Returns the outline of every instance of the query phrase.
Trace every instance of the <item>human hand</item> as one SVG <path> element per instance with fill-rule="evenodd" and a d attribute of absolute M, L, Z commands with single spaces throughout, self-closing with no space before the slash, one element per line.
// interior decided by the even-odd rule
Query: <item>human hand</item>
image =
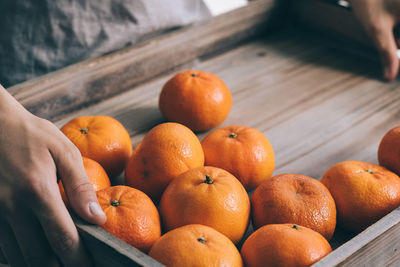
<path fill-rule="evenodd" d="M 397 46 L 393 32 L 394 27 L 400 22 L 400 0 L 350 0 L 354 12 L 370 37 L 371 37 L 379 53 L 383 67 L 384 78 L 388 80 L 392 80 L 397 76 L 399 69 L 399 60 L 397 56 Z"/>
<path fill-rule="evenodd" d="M 80 152 L 61 132 L 58 128 L 48 121 L 37 117 L 26 111 L 0 84 L 0 244 L 9 264 L 13 266 L 60 266 L 60 262 L 65 266 L 90 266 L 90 260 L 86 253 L 75 226 L 62 200 L 57 183 L 57 175 L 62 180 L 72 209 L 85 220 L 95 224 L 102 224 L 107 220 L 98 203 L 94 189 L 85 172 Z"/>

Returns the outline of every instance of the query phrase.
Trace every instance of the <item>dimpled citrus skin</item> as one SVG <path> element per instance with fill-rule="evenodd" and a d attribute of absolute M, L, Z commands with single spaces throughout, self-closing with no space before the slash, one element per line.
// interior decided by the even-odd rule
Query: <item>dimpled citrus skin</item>
<path fill-rule="evenodd" d="M 163 123 L 150 130 L 135 150 L 127 165 L 125 173 L 125 183 L 144 192 L 148 195 L 156 202 L 158 202 L 167 185 L 176 177 L 186 171 L 193 168 L 199 167 L 204 165 L 204 154 L 200 142 L 194 133 L 187 127 L 177 123 Z"/>
<path fill-rule="evenodd" d="M 149 253 L 149 256 L 169 267 L 218 267 L 222 266 L 239 267 L 244 266 L 240 254 L 235 246 L 227 237 L 210 227 L 197 224 L 191 224 L 175 229 L 165 234 L 154 244 Z"/>
<path fill-rule="evenodd" d="M 267 224 L 290 223 L 298 224 L 312 229 L 320 233 L 328 240 L 333 236 L 336 224 L 336 209 L 334 200 L 326 187 L 320 182 L 310 177 L 296 174 L 282 174 L 273 177 L 263 182 L 254 192 L 251 198 L 252 214 L 253 224 L 256 229 Z"/>
<path fill-rule="evenodd" d="M 146 253 L 148 252 L 153 244 L 161 235 L 161 228 L 159 214 L 156 207 L 148 196 L 139 190 L 126 186 L 114 186 L 98 191 L 97 192 L 97 197 L 100 205 L 107 216 L 107 220 L 105 224 L 101 226 L 102 228 L 131 245 Z M 117 206 L 112 205 L 115 201 L 119 202 Z"/>
<path fill-rule="evenodd" d="M 291 267 L 295 266 L 299 267 L 311 265 L 327 255 L 332 251 L 331 247 L 324 237 L 317 232 L 305 227 L 292 224 L 272 224 L 261 227 L 250 236 L 244 243 L 241 250 L 241 254 L 246 267 L 276 267 L 274 266 Z"/>
<path fill-rule="evenodd" d="M 229 114 L 232 104 L 232 97 L 228 88 L 220 78 L 213 74 L 198 70 L 188 70 L 177 74 L 173 77 L 164 85 L 159 98 L 159 107 L 162 114 L 170 121 L 181 123 L 185 125 L 194 131 L 203 131 L 211 129 L 222 123 Z"/>
<path fill-rule="evenodd" d="M 379 164 L 385 167 L 399 175 L 400 173 L 400 126 L 399 126 L 392 129 L 388 132 L 384 136 L 381 141 L 378 150 L 378 156 Z"/>
<path fill-rule="evenodd" d="M 205 165 L 218 167 L 228 171 L 238 179 L 248 191 L 253 189 L 267 179 L 271 177 L 275 165 L 273 149 L 268 139 L 259 131 L 253 128 L 245 126 L 228 126 L 214 131 L 207 135 L 202 141 L 205 158 Z"/>
<path fill-rule="evenodd" d="M 212 227 L 228 237 L 236 244 L 241 240 L 248 226 L 250 213 L 250 202 L 245 189 L 236 178 L 224 170 L 217 168 L 207 166 L 189 170 L 173 180 L 167 188 L 162 197 L 160 204 L 160 213 L 162 217 L 164 227 L 167 231 L 188 224 L 202 224 Z M 212 181 L 212 183 L 207 183 L 206 174 Z"/>
<path fill-rule="evenodd" d="M 109 178 L 103 167 L 98 163 L 95 161 L 85 157 L 82 157 L 84 167 L 87 175 L 90 181 L 93 185 L 95 191 L 101 190 L 105 188 L 110 187 L 111 185 Z M 69 204 L 67 203 L 69 203 L 61 180 L 59 182 L 59 187 L 62 198 L 64 202 L 68 207 Z"/>
<path fill-rule="evenodd" d="M 356 232 L 360 232 L 400 205 L 400 178 L 394 173 L 381 166 L 372 163 L 357 161 L 345 161 L 332 166 L 323 176 L 321 181 L 330 191 L 336 203 L 338 219 L 338 223 L 349 230 Z"/>
<path fill-rule="evenodd" d="M 128 160 L 132 153 L 132 146 L 129 134 L 122 124 L 113 118 L 106 116 L 82 116 L 73 119 L 63 126 L 61 130 L 74 144 L 80 151 L 83 156 L 94 160 L 101 164 L 111 178 L 118 175 L 123 171 Z"/>

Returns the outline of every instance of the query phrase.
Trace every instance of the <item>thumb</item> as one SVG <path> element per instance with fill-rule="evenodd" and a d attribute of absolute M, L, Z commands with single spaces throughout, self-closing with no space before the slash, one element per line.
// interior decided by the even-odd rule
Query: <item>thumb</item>
<path fill-rule="evenodd" d="M 383 67 L 384 78 L 388 80 L 393 80 L 397 75 L 399 68 L 399 60 L 397 56 L 397 48 L 395 39 L 392 31 L 393 27 L 382 27 L 370 34 L 372 38 L 379 53 L 380 57 Z"/>
<path fill-rule="evenodd" d="M 87 175 L 83 164 L 82 157 L 79 151 L 72 143 L 68 143 L 67 148 L 61 149 L 56 149 L 51 151 L 54 160 L 60 177 L 64 186 L 67 197 L 72 208 L 77 214 L 88 222 L 101 225 L 105 223 L 106 217 L 98 202 L 94 188 Z"/>

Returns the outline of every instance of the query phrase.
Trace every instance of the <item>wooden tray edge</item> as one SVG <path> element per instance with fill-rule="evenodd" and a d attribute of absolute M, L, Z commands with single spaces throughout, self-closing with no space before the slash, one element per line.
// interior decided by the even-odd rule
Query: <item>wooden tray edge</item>
<path fill-rule="evenodd" d="M 375 256 L 384 254 L 384 250 L 378 250 L 380 243 L 377 239 L 383 239 L 392 233 L 391 229 L 396 228 L 394 229 L 400 228 L 400 206 L 371 226 L 333 251 L 328 255 L 313 265 L 313 267 L 331 266 L 344 265 L 351 262 L 351 258 L 357 257 L 360 261 L 356 262 L 358 266 L 373 266 L 373 264 L 371 265 L 370 259 Z"/>

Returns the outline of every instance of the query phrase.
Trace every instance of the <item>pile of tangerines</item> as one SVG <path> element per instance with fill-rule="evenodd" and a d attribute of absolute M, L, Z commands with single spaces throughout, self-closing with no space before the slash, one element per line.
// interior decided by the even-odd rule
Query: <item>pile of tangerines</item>
<path fill-rule="evenodd" d="M 381 166 L 367 162 L 349 161 L 338 163 L 327 170 L 320 181 L 300 174 L 281 174 L 272 177 L 275 165 L 273 148 L 267 138 L 258 130 L 245 126 L 229 126 L 212 131 L 200 142 L 194 132 L 206 131 L 218 126 L 228 116 L 232 103 L 232 97 L 225 83 L 215 75 L 201 71 L 192 70 L 176 74 L 164 85 L 159 98 L 159 109 L 169 122 L 158 125 L 149 131 L 133 152 L 128 131 L 116 120 L 106 116 L 88 116 L 75 118 L 60 129 L 81 151 L 86 171 L 97 192 L 99 202 L 107 216 L 107 221 L 102 228 L 168 266 L 309 266 L 332 251 L 328 242 L 334 234 L 336 223 L 353 232 L 360 232 L 400 205 L 400 178 L 394 173 L 400 173 L 400 127 L 391 130 L 381 141 L 378 156 Z M 244 242 L 240 254 L 236 245 L 242 242 L 250 220 L 255 230 Z M 111 186 L 110 179 L 121 174 L 125 170 L 125 185 Z M 68 198 L 60 181 L 60 191 L 67 206 Z M 248 192 L 253 192 L 250 199 Z"/>

